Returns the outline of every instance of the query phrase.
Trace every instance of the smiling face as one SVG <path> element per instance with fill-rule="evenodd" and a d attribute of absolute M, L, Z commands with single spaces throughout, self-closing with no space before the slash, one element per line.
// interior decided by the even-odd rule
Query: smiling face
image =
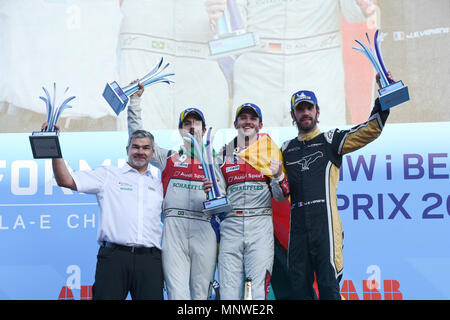
<path fill-rule="evenodd" d="M 263 125 L 258 116 L 256 112 L 249 109 L 243 109 L 239 114 L 234 124 L 235 127 L 238 131 L 238 137 L 244 137 L 250 139 L 248 140 L 253 140 L 257 135 L 257 134 L 261 129 Z"/>
<path fill-rule="evenodd" d="M 147 137 L 142 138 L 135 138 L 131 141 L 130 145 L 126 147 L 128 158 L 128 164 L 135 169 L 142 173 L 146 170 L 149 162 L 153 155 L 154 151 L 151 139 Z"/>
<path fill-rule="evenodd" d="M 295 111 L 291 111 L 291 117 L 295 122 L 297 126 L 299 133 L 305 134 L 311 132 L 316 129 L 320 112 L 318 108 L 314 104 L 304 101 L 297 104 L 294 110 Z"/>

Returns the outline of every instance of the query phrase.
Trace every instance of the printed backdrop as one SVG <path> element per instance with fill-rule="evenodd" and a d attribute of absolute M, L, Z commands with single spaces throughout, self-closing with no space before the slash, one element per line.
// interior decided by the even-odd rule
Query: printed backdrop
<path fill-rule="evenodd" d="M 214 140 L 217 148 L 234 137 L 233 121 L 236 106 L 251 101 L 262 107 L 265 130 L 278 145 L 296 135 L 290 116 L 289 101 L 293 92 L 306 88 L 316 92 L 321 110 L 320 121 L 321 131 L 336 127 L 343 128 L 366 121 L 377 93 L 372 66 L 362 54 L 352 49 L 356 38 L 366 43 L 365 32 L 371 37 L 380 28 L 381 48 L 386 65 L 396 80 L 402 80 L 409 88 L 410 100 L 392 110 L 384 132 L 378 140 L 359 151 L 344 157 L 338 194 L 338 202 L 344 229 L 344 277 L 341 283 L 343 296 L 348 299 L 450 299 L 450 280 L 447 274 L 450 267 L 448 230 L 450 215 L 449 176 L 450 92 L 447 88 L 450 81 L 450 2 L 446 0 L 288 0 L 1 0 L 0 5 L 0 203 L 0 299 L 90 299 L 96 260 L 97 206 L 95 197 L 58 188 L 53 178 L 50 160 L 33 160 L 27 135 L 40 128 L 45 118 L 45 105 L 38 97 L 57 83 L 57 104 L 62 101 L 64 88 L 70 87 L 66 97 L 75 95 L 71 109 L 66 110 L 58 123 L 62 129 L 61 141 L 63 154 L 72 170 L 87 170 L 102 165 L 123 165 L 126 160 L 125 146 L 127 139 L 125 111 L 116 117 L 101 95 L 106 82 L 117 81 L 123 86 L 147 73 L 162 58 L 171 65 L 167 70 L 175 73 L 174 84 L 147 87 L 141 101 L 144 128 L 153 132 L 161 146 L 175 149 L 181 141 L 176 130 L 180 111 L 190 106 L 199 107 L 205 115 L 208 125 L 221 129 Z M 219 36 L 228 38 L 239 33 L 252 32 L 260 40 L 255 47 L 218 58 L 210 54 L 208 44 Z M 229 20 L 228 28 L 236 33 L 222 34 L 214 27 L 216 3 L 225 7 L 227 3 L 235 3 L 242 28 L 237 32 Z"/>
<path fill-rule="evenodd" d="M 449 248 L 450 195 L 449 190 L 450 162 L 447 137 L 450 133 L 450 123 L 444 122 L 429 126 L 423 123 L 409 124 L 392 124 L 388 122 L 380 138 L 364 148 L 344 157 L 338 191 L 338 202 L 344 230 L 344 275 L 341 283 L 343 296 L 350 299 L 450 299 L 450 279 L 446 276 L 450 267 Z M 87 299 L 91 297 L 90 287 L 93 283 L 98 246 L 96 240 L 98 209 L 95 196 L 75 193 L 56 186 L 51 169 L 51 160 L 33 160 L 27 134 L 0 134 L 2 150 L 7 150 L 0 158 L 0 299 Z M 125 147 L 128 135 L 124 132 L 92 132 L 88 133 L 62 133 L 60 139 L 63 155 L 72 170 L 89 170 L 101 165 L 123 165 L 126 160 Z M 162 147 L 173 148 L 180 144 L 178 131 L 155 131 L 155 139 Z M 296 135 L 293 128 L 267 128 L 266 130 L 278 145 Z M 214 142 L 216 149 L 235 135 L 234 130 L 226 129 L 217 132 Z M 323 131 L 331 128 L 322 126 Z"/>
<path fill-rule="evenodd" d="M 196 106 L 202 110 L 209 124 L 217 128 L 232 128 L 235 110 L 240 104 L 250 102 L 258 104 L 262 108 L 266 126 L 290 126 L 289 103 L 292 93 L 302 89 L 315 91 L 322 111 L 321 120 L 323 125 L 358 124 L 367 118 L 376 91 L 373 68 L 363 54 L 352 49 L 357 38 L 367 44 L 365 33 L 373 40 L 375 29 L 380 29 L 381 49 L 386 65 L 396 80 L 402 80 L 409 86 L 411 99 L 408 112 L 392 112 L 391 121 L 396 123 L 450 121 L 450 113 L 446 103 L 450 98 L 450 91 L 443 88 L 450 78 L 450 61 L 448 57 L 450 41 L 450 2 L 446 0 L 322 0 L 318 1 L 302 0 L 11 0 L 2 0 L 0 6 L 0 132 L 30 132 L 39 128 L 45 116 L 45 105 L 39 98 L 43 86 L 49 89 L 57 83 L 57 101 L 61 101 L 63 89 L 71 87 L 67 94 L 76 96 L 71 108 L 65 111 L 60 122 L 65 131 L 105 131 L 126 130 L 126 115 L 116 117 L 101 96 L 106 83 L 116 81 L 123 86 L 144 75 L 162 58 L 170 64 L 169 71 L 175 73 L 173 85 L 157 85 L 147 89 L 142 99 L 144 126 L 153 130 L 175 129 L 179 113 L 188 106 Z M 209 43 L 220 35 L 228 39 L 235 34 L 221 35 L 210 25 L 215 16 L 215 4 L 234 3 L 241 27 L 238 31 L 252 33 L 259 39 L 258 44 L 244 51 L 233 46 L 230 55 L 219 57 L 209 54 Z M 231 24 L 231 11 L 227 10 L 230 31 L 238 32 Z"/>

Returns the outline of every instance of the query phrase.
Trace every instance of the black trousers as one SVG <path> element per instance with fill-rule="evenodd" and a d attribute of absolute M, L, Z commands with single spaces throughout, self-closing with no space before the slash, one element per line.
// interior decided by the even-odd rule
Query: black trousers
<path fill-rule="evenodd" d="M 341 276 L 336 277 L 334 268 L 330 262 L 331 251 L 327 216 L 326 212 L 326 208 L 319 208 L 314 211 L 305 213 L 303 208 L 291 210 L 290 233 L 288 258 L 289 260 L 289 277 L 292 289 L 292 298 L 297 300 L 313 300 L 318 299 L 313 288 L 314 275 L 316 275 L 320 300 L 341 300 L 339 284 Z"/>
<path fill-rule="evenodd" d="M 124 247 L 115 245 L 109 246 L 102 245 L 99 249 L 95 277 L 95 281 L 93 287 L 93 300 L 124 300 L 130 292 L 132 300 L 163 300 L 163 279 L 161 257 L 161 251 L 156 248 L 137 248 L 133 250 L 129 247 Z"/>

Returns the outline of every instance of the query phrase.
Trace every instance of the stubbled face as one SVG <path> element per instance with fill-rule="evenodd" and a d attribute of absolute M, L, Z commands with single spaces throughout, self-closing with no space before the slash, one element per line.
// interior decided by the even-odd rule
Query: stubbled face
<path fill-rule="evenodd" d="M 143 138 L 136 138 L 131 141 L 130 146 L 126 147 L 128 158 L 128 162 L 130 166 L 138 170 L 141 169 L 147 169 L 148 164 L 153 155 L 154 151 L 152 144 L 151 139 L 147 137 Z"/>
<path fill-rule="evenodd" d="M 300 102 L 296 107 L 293 112 L 291 112 L 292 119 L 296 122 L 299 132 L 303 133 L 307 133 L 312 131 L 316 128 L 320 111 L 316 107 L 316 106 L 308 102 Z"/>

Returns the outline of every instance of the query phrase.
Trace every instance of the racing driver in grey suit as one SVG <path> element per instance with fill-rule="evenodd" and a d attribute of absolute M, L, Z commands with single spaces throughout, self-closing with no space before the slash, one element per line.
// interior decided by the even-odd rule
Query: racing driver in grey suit
<path fill-rule="evenodd" d="M 226 195 L 232 206 L 233 210 L 225 214 L 224 220 L 220 224 L 220 239 L 218 266 L 221 300 L 237 300 L 243 298 L 245 280 L 251 279 L 251 294 L 253 299 L 260 300 L 267 298 L 274 257 L 274 240 L 272 216 L 272 195 L 276 201 L 283 201 L 287 199 L 289 191 L 287 182 L 282 171 L 282 164 L 280 160 L 272 160 L 270 166 L 273 178 L 270 178 L 239 157 L 237 154 L 245 150 L 264 135 L 258 133 L 262 126 L 262 115 L 259 107 L 250 103 L 246 103 L 237 108 L 234 125 L 238 132 L 237 137 L 227 144 L 216 157 L 216 163 L 220 168 L 219 183 L 222 188 L 226 188 Z M 210 180 L 205 179 L 204 187 L 205 191 L 209 191 L 212 185 Z"/>

